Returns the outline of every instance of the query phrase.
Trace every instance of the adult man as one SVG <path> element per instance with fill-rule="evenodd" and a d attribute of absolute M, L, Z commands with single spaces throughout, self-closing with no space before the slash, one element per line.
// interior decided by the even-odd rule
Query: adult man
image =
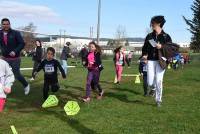
<path fill-rule="evenodd" d="M 30 86 L 23 76 L 21 75 L 20 70 L 20 62 L 21 64 L 20 53 L 23 48 L 24 48 L 25 44 L 23 39 L 20 33 L 19 32 L 12 29 L 11 28 L 9 19 L 5 18 L 1 20 L 2 30 L 0 30 L 0 45 L 2 53 L 3 59 L 8 62 L 11 67 L 16 79 L 18 79 L 22 84 L 24 88 L 25 94 L 26 95 L 28 95 L 30 90 Z"/>
<path fill-rule="evenodd" d="M 71 43 L 70 42 L 66 42 L 66 43 L 63 48 L 62 51 L 60 58 L 61 62 L 61 64 L 65 72 L 66 75 L 67 73 L 67 67 L 68 69 L 67 60 L 69 56 L 71 56 L 69 45 L 70 47 Z"/>

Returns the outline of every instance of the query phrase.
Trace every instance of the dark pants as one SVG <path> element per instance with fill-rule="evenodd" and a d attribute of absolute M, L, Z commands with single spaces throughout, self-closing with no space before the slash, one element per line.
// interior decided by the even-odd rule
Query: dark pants
<path fill-rule="evenodd" d="M 49 95 L 48 96 L 49 88 L 50 86 L 51 88 L 52 93 L 53 92 L 57 92 L 58 91 L 60 87 L 58 83 L 52 84 L 45 82 L 44 81 L 43 92 L 43 99 L 46 100 L 47 99 Z"/>
<path fill-rule="evenodd" d="M 128 66 L 130 66 L 130 63 L 128 58 L 126 56 L 126 59 L 125 59 Z"/>
<path fill-rule="evenodd" d="M 12 70 L 14 74 L 15 78 L 21 82 L 24 88 L 29 85 L 28 84 L 28 83 L 22 75 L 20 71 L 20 69 L 21 59 L 19 58 L 14 60 L 3 59 L 6 60 L 12 69 Z"/>
<path fill-rule="evenodd" d="M 144 95 L 147 95 L 147 89 L 148 85 L 147 80 L 147 73 L 144 73 L 143 76 L 143 83 Z"/>
<path fill-rule="evenodd" d="M 94 79 L 91 83 L 91 88 L 94 90 L 98 90 L 100 96 L 100 93 L 102 93 L 102 89 L 99 83 L 100 76 L 100 72 L 99 71 L 99 76 L 96 81 L 97 81 L 97 85 L 95 85 Z"/>
<path fill-rule="evenodd" d="M 35 77 L 34 73 L 36 72 L 38 67 L 40 63 L 41 62 L 35 61 L 34 62 L 32 73 L 32 78 L 36 78 Z"/>
<path fill-rule="evenodd" d="M 99 75 L 100 73 L 98 69 L 94 69 L 92 70 L 88 70 L 87 80 L 86 89 L 86 96 L 89 97 L 90 97 L 91 88 L 91 84 L 93 84 L 94 87 L 98 87 L 98 84 L 100 87 L 99 82 Z"/>

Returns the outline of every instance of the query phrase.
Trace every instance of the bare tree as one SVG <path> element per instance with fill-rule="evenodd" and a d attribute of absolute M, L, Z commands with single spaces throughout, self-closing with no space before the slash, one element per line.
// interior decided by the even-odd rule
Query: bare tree
<path fill-rule="evenodd" d="M 146 34 L 148 34 L 152 32 L 152 29 L 150 28 L 146 28 L 145 30 Z"/>
<path fill-rule="evenodd" d="M 25 46 L 24 50 L 27 51 L 33 50 L 34 48 L 35 34 L 34 33 L 36 29 L 36 25 L 35 27 L 33 23 L 30 23 L 26 26 L 18 28 L 21 30 L 22 34 L 23 37 L 26 45 Z"/>
<path fill-rule="evenodd" d="M 116 31 L 116 44 L 114 45 L 119 46 L 124 45 L 124 43 L 126 40 L 126 35 L 127 37 L 126 32 L 126 28 L 123 26 L 119 25 Z"/>

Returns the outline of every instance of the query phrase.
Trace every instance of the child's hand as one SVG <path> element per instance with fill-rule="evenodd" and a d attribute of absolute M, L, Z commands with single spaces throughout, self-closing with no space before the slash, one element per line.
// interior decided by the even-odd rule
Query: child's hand
<path fill-rule="evenodd" d="M 89 64 L 93 65 L 95 63 L 93 62 L 89 62 Z"/>
<path fill-rule="evenodd" d="M 157 49 L 161 49 L 162 47 L 162 46 L 159 42 L 156 46 Z"/>
<path fill-rule="evenodd" d="M 10 94 L 11 92 L 11 88 L 6 88 L 5 86 L 4 91 L 6 94 Z"/>
<path fill-rule="evenodd" d="M 144 55 L 143 58 L 146 59 L 149 57 L 146 55 Z"/>
<path fill-rule="evenodd" d="M 36 76 L 38 72 L 34 72 L 34 76 Z"/>

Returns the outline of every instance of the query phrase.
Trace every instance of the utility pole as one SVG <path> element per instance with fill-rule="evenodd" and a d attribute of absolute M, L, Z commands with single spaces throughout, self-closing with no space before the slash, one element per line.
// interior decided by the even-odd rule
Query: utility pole
<path fill-rule="evenodd" d="M 93 40 L 93 27 L 91 25 L 90 30 L 90 39 Z"/>
<path fill-rule="evenodd" d="M 64 30 L 64 44 L 66 43 L 65 40 L 66 41 L 65 37 L 66 39 L 66 30 Z"/>
<path fill-rule="evenodd" d="M 99 46 L 100 38 L 100 26 L 101 12 L 101 0 L 98 0 L 98 17 L 97 30 L 97 43 Z"/>

